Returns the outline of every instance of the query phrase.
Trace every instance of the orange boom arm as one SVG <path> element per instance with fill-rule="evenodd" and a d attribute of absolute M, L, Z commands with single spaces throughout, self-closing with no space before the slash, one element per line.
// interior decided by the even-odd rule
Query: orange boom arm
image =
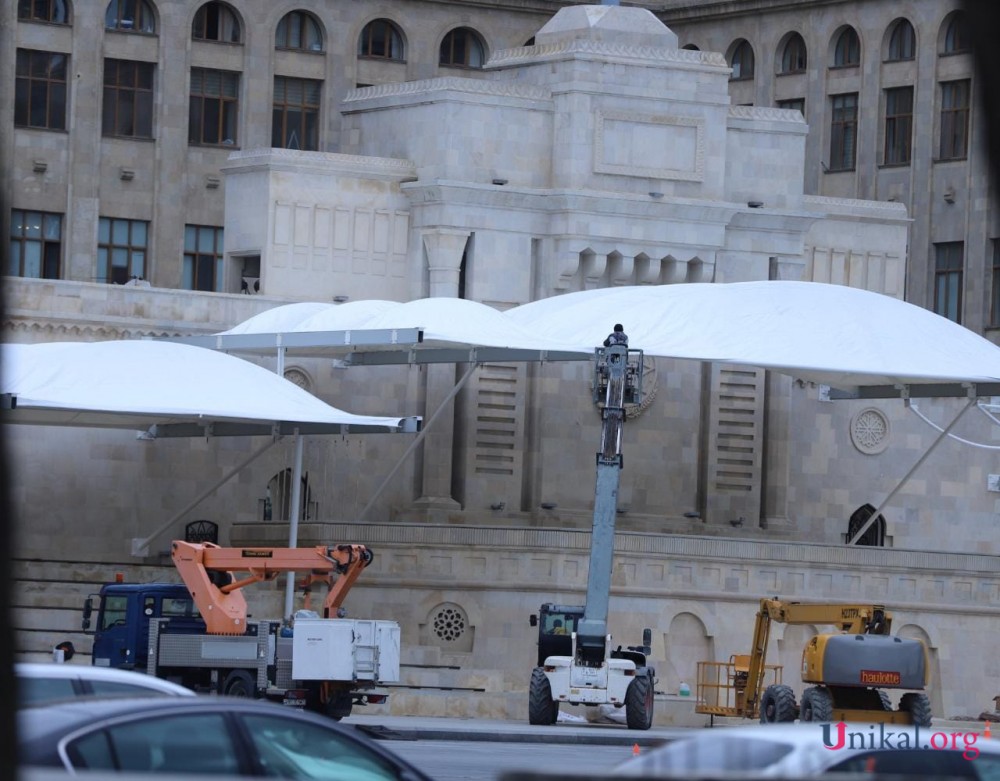
<path fill-rule="evenodd" d="M 373 560 L 373 553 L 364 545 L 347 544 L 306 548 L 223 548 L 211 543 L 192 543 L 176 540 L 172 544 L 172 560 L 206 623 L 206 633 L 220 635 L 240 635 L 246 631 L 247 603 L 240 589 L 253 583 L 273 580 L 279 573 L 296 572 L 306 573 L 306 583 L 324 582 L 329 588 L 323 607 L 323 617 L 335 617 L 348 592 L 363 570 Z M 237 573 L 246 573 L 241 579 Z"/>

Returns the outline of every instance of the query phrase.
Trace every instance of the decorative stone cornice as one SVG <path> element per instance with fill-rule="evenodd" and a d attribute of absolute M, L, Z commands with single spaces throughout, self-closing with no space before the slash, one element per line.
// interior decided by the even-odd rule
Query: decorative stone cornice
<path fill-rule="evenodd" d="M 265 167 L 292 170 L 302 169 L 313 173 L 320 171 L 327 173 L 333 172 L 354 175 L 379 175 L 405 179 L 416 177 L 416 168 L 411 161 L 403 159 L 321 152 L 302 151 L 274 148 L 258 148 L 231 153 L 222 170 L 228 172 Z"/>
<path fill-rule="evenodd" d="M 384 84 L 350 90 L 343 99 L 342 104 L 351 104 L 383 98 L 414 97 L 429 95 L 442 92 L 456 92 L 482 96 L 516 98 L 538 101 L 547 101 L 551 99 L 551 91 L 544 87 L 501 81 L 491 81 L 475 78 L 451 77 L 441 77 L 416 81 Z"/>
<path fill-rule="evenodd" d="M 796 110 L 768 107 L 746 106 L 730 106 L 728 114 L 729 118 L 734 119 L 757 120 L 792 122 L 798 124 L 805 125 L 805 121 L 800 112 Z"/>
<path fill-rule="evenodd" d="M 721 53 L 696 51 L 661 47 L 622 45 L 584 39 L 549 44 L 502 49 L 493 54 L 485 65 L 486 69 L 499 68 L 577 58 L 584 59 L 605 58 L 617 61 L 633 61 L 644 64 L 654 63 L 704 68 L 713 70 L 722 69 L 729 73 L 731 68 Z"/>
<path fill-rule="evenodd" d="M 1000 578 L 1000 557 L 991 555 L 795 542 L 762 541 L 746 539 L 616 532 L 615 547 L 616 552 L 644 555 L 664 555 L 711 561 L 726 559 L 761 563 L 765 562 L 843 567 L 859 572 L 877 573 L 891 570 L 901 572 L 920 570 L 924 573 L 961 573 L 963 577 L 985 576 L 991 579 Z M 369 524 L 333 523 L 322 526 L 338 530 L 332 539 L 363 539 L 369 544 L 386 544 L 484 547 L 491 550 L 590 550 L 590 531 L 580 530 L 411 524 Z"/>
<path fill-rule="evenodd" d="M 805 195 L 803 201 L 806 206 L 817 209 L 824 209 L 828 211 L 854 214 L 878 212 L 900 219 L 907 219 L 907 210 L 905 204 L 896 202 L 867 200 L 810 195 Z"/>

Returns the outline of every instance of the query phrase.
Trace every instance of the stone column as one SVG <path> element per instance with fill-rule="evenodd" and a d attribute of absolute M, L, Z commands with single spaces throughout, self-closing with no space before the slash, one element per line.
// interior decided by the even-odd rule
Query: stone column
<path fill-rule="evenodd" d="M 460 510 L 461 506 L 451 495 L 455 422 L 454 413 L 454 400 L 450 400 L 450 410 L 442 412 L 426 435 L 422 448 L 422 493 L 416 504 L 426 521 L 446 522 L 448 513 Z M 423 233 L 422 237 L 429 278 L 429 297 L 457 297 L 462 260 L 470 233 L 445 229 L 434 229 Z M 429 364 L 424 371 L 425 420 L 432 416 L 455 385 L 457 374 L 454 364 Z"/>

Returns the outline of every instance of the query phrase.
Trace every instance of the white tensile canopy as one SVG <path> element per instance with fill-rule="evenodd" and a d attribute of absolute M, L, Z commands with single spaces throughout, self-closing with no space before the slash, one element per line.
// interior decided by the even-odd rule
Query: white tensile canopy
<path fill-rule="evenodd" d="M 588 359 L 616 323 L 622 323 L 632 348 L 642 349 L 646 355 L 757 366 L 867 397 L 911 395 L 969 395 L 969 384 L 977 385 L 976 395 L 997 395 L 1000 381 L 1000 348 L 969 330 L 927 310 L 887 296 L 844 286 L 809 282 L 767 281 L 608 288 L 550 297 L 501 312 L 487 305 L 455 298 L 431 298 L 402 303 L 374 300 L 339 304 L 305 303 L 277 307 L 214 336 L 188 337 L 184 341 L 223 350 L 268 353 L 280 348 L 298 354 L 321 354 L 344 357 L 350 364 Z"/>
<path fill-rule="evenodd" d="M 239 358 L 193 346 L 151 341 L 79 342 L 0 345 L 0 389 L 6 402 L 2 421 L 12 423 L 148 430 L 153 436 L 264 435 L 299 433 L 393 432 L 417 431 L 417 418 L 358 416 L 331 406 L 273 372 Z"/>
<path fill-rule="evenodd" d="M 622 323 L 631 347 L 651 356 L 755 366 L 832 388 L 831 397 L 870 398 L 955 396 L 970 400 L 849 542 L 856 543 L 890 500 L 978 397 L 1000 395 L 1000 348 L 971 331 L 932 312 L 888 296 L 845 286 L 810 282 L 762 281 L 609 288 L 555 296 L 502 311 L 460 298 L 430 298 L 410 302 L 362 301 L 340 305 L 316 303 L 287 305 L 263 313 L 226 332 L 184 341 L 223 350 L 269 353 L 337 356 L 349 364 L 464 362 L 473 364 L 451 392 L 454 396 L 480 362 L 588 360 L 616 323 Z M 429 426 L 445 403 L 428 420 Z"/>
<path fill-rule="evenodd" d="M 302 434 L 411 433 L 419 430 L 420 417 L 382 417 L 357 415 L 332 407 L 278 374 L 236 357 L 190 345 L 158 341 L 127 341 L 75 342 L 0 345 L 0 392 L 3 404 L 2 423 L 145 430 L 147 438 L 197 436 L 267 435 L 271 440 L 145 538 L 132 540 L 133 555 L 147 555 L 150 543 L 170 528 L 199 502 L 287 434 L 296 435 L 290 546 L 296 545 L 300 478 L 302 467 Z M 289 577 L 288 599 L 294 585 Z"/>

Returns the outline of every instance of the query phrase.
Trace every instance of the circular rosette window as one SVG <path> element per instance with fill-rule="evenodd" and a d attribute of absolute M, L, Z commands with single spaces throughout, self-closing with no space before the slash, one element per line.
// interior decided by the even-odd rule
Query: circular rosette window
<path fill-rule="evenodd" d="M 881 453 L 888 447 L 890 430 L 889 420 L 880 410 L 873 408 L 866 408 L 857 413 L 852 419 L 850 432 L 853 444 L 860 452 L 870 455 L 875 455 Z"/>
<path fill-rule="evenodd" d="M 433 609 L 430 614 L 429 626 L 432 636 L 436 638 L 443 650 L 448 650 L 464 652 L 471 651 L 472 643 L 472 633 L 467 614 L 460 606 L 454 603 L 442 603 Z"/>

